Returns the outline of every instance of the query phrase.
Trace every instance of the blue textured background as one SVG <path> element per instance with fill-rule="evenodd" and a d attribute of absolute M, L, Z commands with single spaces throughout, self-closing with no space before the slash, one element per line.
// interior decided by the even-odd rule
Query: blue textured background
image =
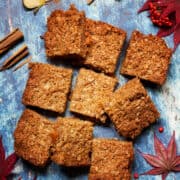
<path fill-rule="evenodd" d="M 81 10 L 85 10 L 87 16 L 92 19 L 101 20 L 122 28 L 128 32 L 128 40 L 132 30 L 137 29 L 145 33 L 149 33 L 156 34 L 158 28 L 155 28 L 147 17 L 147 13 L 143 13 L 137 16 L 137 11 L 144 1 L 145 0 L 122 0 L 118 1 L 112 0 L 97 0 L 90 6 L 86 5 L 86 0 L 62 0 L 57 4 L 51 3 L 41 9 L 35 17 L 32 12 L 25 10 L 22 5 L 22 0 L 0 0 L 0 38 L 1 38 L 14 28 L 19 27 L 23 32 L 25 36 L 25 42 L 28 46 L 34 61 L 47 62 L 45 54 L 43 41 L 38 37 L 46 31 L 46 21 L 47 17 L 53 10 L 58 8 L 67 9 L 70 3 L 74 3 Z M 157 123 L 143 132 L 142 135 L 135 140 L 134 145 L 135 149 L 139 149 L 150 154 L 154 153 L 153 144 L 153 131 L 157 132 L 158 137 L 167 145 L 167 144 L 174 129 L 176 132 L 176 139 L 180 154 L 180 46 L 173 55 L 166 83 L 162 87 L 156 88 L 147 87 L 149 93 L 161 113 L 161 117 Z M 3 143 L 4 143 L 7 155 L 13 152 L 13 132 L 24 107 L 21 103 L 21 99 L 28 75 L 27 65 L 15 72 L 8 70 L 0 73 L 0 133 L 3 137 Z M 23 180 L 31 180 L 36 173 L 39 179 L 47 179 L 52 180 L 56 179 L 60 180 L 75 179 L 87 179 L 88 169 L 79 170 L 81 169 L 71 170 L 63 168 L 52 163 L 43 170 L 39 170 L 19 160 L 14 170 L 14 175 L 9 179 L 16 179 L 20 176 L 22 176 Z M 95 127 L 94 137 L 116 137 L 120 138 L 115 131 L 113 127 Z M 137 172 L 141 173 L 151 168 L 136 151 L 135 153 L 135 160 L 133 166 L 133 172 Z M 23 44 L 21 43 L 5 55 L 0 58 L 0 64 L 19 47 Z M 161 179 L 160 176 L 142 176 L 138 179 L 152 180 Z M 167 179 L 169 180 L 180 179 L 180 173 L 171 173 Z M 117 76 L 121 85 L 125 83 L 127 79 L 126 79 L 117 72 Z M 173 47 L 172 37 L 167 37 L 166 40 L 169 46 Z M 158 133 L 158 126 L 164 126 L 165 130 L 162 134 Z M 120 62 L 123 60 L 123 54 L 120 58 Z M 74 81 L 77 71 L 75 71 Z"/>

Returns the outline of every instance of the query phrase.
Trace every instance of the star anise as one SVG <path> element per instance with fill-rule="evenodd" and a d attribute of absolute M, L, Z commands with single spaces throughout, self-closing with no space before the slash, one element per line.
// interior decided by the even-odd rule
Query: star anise
<path fill-rule="evenodd" d="M 3 146 L 2 139 L 1 135 L 0 138 L 0 180 L 6 180 L 6 178 L 10 175 L 12 170 L 14 169 L 14 165 L 15 165 L 18 158 L 17 157 L 15 153 L 13 153 L 6 158 L 5 155 L 5 150 Z"/>
<path fill-rule="evenodd" d="M 150 17 L 152 22 L 156 25 L 160 27 L 159 31 L 158 31 L 157 35 L 161 37 L 167 36 L 173 33 L 174 33 L 174 50 L 176 49 L 180 42 L 180 0 L 147 0 L 144 4 L 139 10 L 138 12 L 147 11 L 147 9 L 150 13 Z M 156 16 L 155 19 L 151 16 L 153 8 L 152 10 L 151 6 L 155 6 L 157 10 L 155 15 L 159 15 L 160 16 Z M 171 26 L 162 26 L 163 23 L 168 24 Z M 166 22 L 166 19 L 168 19 L 169 23 Z M 161 21 L 162 20 L 164 21 Z M 160 23 L 157 23 L 158 22 Z"/>
<path fill-rule="evenodd" d="M 167 176 L 171 171 L 175 172 L 179 172 L 180 170 L 180 155 L 177 155 L 177 147 L 175 139 L 175 132 L 173 132 L 173 134 L 171 138 L 167 147 L 166 149 L 165 147 L 161 141 L 160 141 L 156 135 L 155 133 L 154 136 L 154 147 L 156 155 L 152 155 L 143 153 L 141 151 L 140 153 L 146 161 L 148 163 L 154 168 L 140 175 L 162 175 L 162 180 L 165 180 Z"/>

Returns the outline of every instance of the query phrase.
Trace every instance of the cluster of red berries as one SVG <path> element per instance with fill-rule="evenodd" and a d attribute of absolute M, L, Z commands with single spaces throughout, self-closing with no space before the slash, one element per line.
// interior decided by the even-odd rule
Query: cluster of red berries
<path fill-rule="evenodd" d="M 153 23 L 154 24 L 161 27 L 163 26 L 170 27 L 173 25 L 169 18 L 170 17 L 161 17 L 161 11 L 157 5 L 151 2 L 149 3 L 150 15 L 151 20 Z"/>

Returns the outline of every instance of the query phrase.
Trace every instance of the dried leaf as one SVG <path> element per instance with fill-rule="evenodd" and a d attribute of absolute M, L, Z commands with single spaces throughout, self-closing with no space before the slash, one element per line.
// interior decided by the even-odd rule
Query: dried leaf
<path fill-rule="evenodd" d="M 160 0 L 156 2 L 158 3 L 157 4 L 162 7 L 164 7 L 165 5 L 165 7 L 169 5 L 169 3 L 174 3 L 174 0 Z"/>
<path fill-rule="evenodd" d="M 8 180 L 4 177 L 1 177 L 0 175 L 0 179 L 3 180 Z"/>
<path fill-rule="evenodd" d="M 168 175 L 168 173 L 163 173 L 162 176 L 162 180 L 165 180 Z"/>
<path fill-rule="evenodd" d="M 7 176 L 8 175 L 9 175 L 14 168 L 14 166 L 18 158 L 17 157 L 15 153 L 14 153 L 9 156 L 8 157 L 5 162 L 5 168 L 6 166 L 4 174 Z"/>
<path fill-rule="evenodd" d="M 160 28 L 157 34 L 157 36 L 162 37 L 168 36 L 174 32 L 175 27 L 174 26 L 170 28 Z"/>
<path fill-rule="evenodd" d="M 162 167 L 163 166 L 163 162 L 156 156 L 147 154 L 145 154 L 141 152 L 141 154 L 148 163 L 155 167 Z"/>
<path fill-rule="evenodd" d="M 167 155 L 169 162 L 169 163 L 173 162 L 176 157 L 177 147 L 176 148 L 175 136 L 175 132 L 173 132 L 173 136 L 171 138 L 167 148 Z"/>
<path fill-rule="evenodd" d="M 173 161 L 172 166 L 177 167 L 175 166 L 180 166 L 180 156 L 177 156 L 175 160 Z"/>
<path fill-rule="evenodd" d="M 175 27 L 174 38 L 174 51 L 175 51 L 180 42 L 180 24 L 179 24 Z"/>
<path fill-rule="evenodd" d="M 157 137 L 155 133 L 154 136 L 154 145 L 155 151 L 158 157 L 161 157 L 159 158 L 165 161 L 167 160 L 166 149 L 159 139 Z"/>
<path fill-rule="evenodd" d="M 153 0 L 147 0 L 144 4 L 138 11 L 138 13 L 140 13 L 144 11 L 149 10 L 149 3 Z"/>
<path fill-rule="evenodd" d="M 175 5 L 178 10 L 176 12 L 176 21 L 178 25 L 180 22 L 180 3 L 177 1 Z"/>
<path fill-rule="evenodd" d="M 140 175 L 159 175 L 163 173 L 163 172 L 162 168 L 156 168 L 152 169 Z"/>
<path fill-rule="evenodd" d="M 165 17 L 170 16 L 168 15 L 175 11 L 175 6 L 173 1 L 172 3 L 168 3 L 168 6 L 163 10 L 165 11 L 162 11 L 161 17 Z"/>
<path fill-rule="evenodd" d="M 17 156 L 14 154 L 16 153 L 14 153 L 7 157 L 7 159 L 5 159 L 5 152 L 2 142 L 2 138 L 0 135 L 0 180 L 6 180 L 6 177 L 11 174 L 12 169 L 13 171 L 14 165 L 15 165 L 17 160 Z"/>
<path fill-rule="evenodd" d="M 0 137 L 0 162 L 3 162 L 5 159 L 5 152 L 2 142 L 2 137 Z"/>
<path fill-rule="evenodd" d="M 176 167 L 172 170 L 175 171 L 179 172 L 180 171 L 180 167 Z"/>
<path fill-rule="evenodd" d="M 165 147 L 161 141 L 160 141 L 156 135 L 155 133 L 154 136 L 154 146 L 156 154 L 156 155 L 145 154 L 141 152 L 140 152 L 142 156 L 146 161 L 148 163 L 154 168 L 140 175 L 162 175 L 162 180 L 165 180 L 169 172 L 173 171 L 178 172 L 180 171 L 180 156 L 176 154 L 177 152 L 177 148 L 175 138 L 175 132 L 173 132 L 173 134 L 168 144 L 167 148 L 165 148 Z"/>

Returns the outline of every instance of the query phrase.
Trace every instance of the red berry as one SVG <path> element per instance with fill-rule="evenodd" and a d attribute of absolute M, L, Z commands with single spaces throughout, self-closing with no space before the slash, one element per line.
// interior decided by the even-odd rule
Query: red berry
<path fill-rule="evenodd" d="M 153 8 L 155 10 L 158 8 L 154 5 Z"/>
<path fill-rule="evenodd" d="M 165 25 L 167 25 L 168 27 L 169 21 L 165 21 Z"/>
<path fill-rule="evenodd" d="M 159 18 L 160 17 L 160 13 L 158 12 L 156 12 L 156 14 Z"/>
<path fill-rule="evenodd" d="M 161 134 L 164 130 L 164 128 L 163 127 L 159 127 L 159 131 Z"/>
<path fill-rule="evenodd" d="M 152 16 L 151 19 L 152 21 L 156 19 Z"/>
<path fill-rule="evenodd" d="M 168 22 L 168 26 L 172 26 L 172 22 Z"/>
<path fill-rule="evenodd" d="M 157 24 L 158 26 L 162 26 L 162 22 L 160 20 Z"/>
<path fill-rule="evenodd" d="M 167 17 L 165 17 L 164 20 L 169 21 L 169 18 Z"/>
<path fill-rule="evenodd" d="M 150 9 L 152 9 L 154 5 L 153 4 L 151 1 L 149 4 Z"/>
<path fill-rule="evenodd" d="M 139 178 L 139 174 L 135 172 L 134 175 L 134 179 L 138 179 Z"/>

